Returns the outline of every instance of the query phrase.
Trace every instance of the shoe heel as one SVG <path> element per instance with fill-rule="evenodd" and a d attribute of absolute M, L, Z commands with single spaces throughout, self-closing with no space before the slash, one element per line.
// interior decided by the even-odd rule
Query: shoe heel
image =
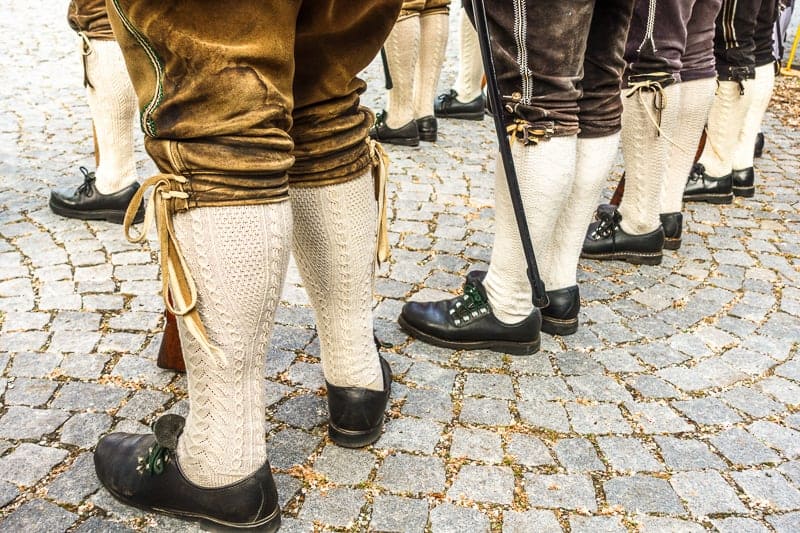
<path fill-rule="evenodd" d="M 527 343 L 516 343 L 498 342 L 493 344 L 489 349 L 492 351 L 496 352 L 522 356 L 527 355 L 531 355 L 539 351 L 541 343 L 540 338 L 535 339 L 537 340 Z"/>
<path fill-rule="evenodd" d="M 744 197 L 749 198 L 754 196 L 755 192 L 755 186 L 747 187 L 737 187 L 733 186 L 733 196 Z"/>
<path fill-rule="evenodd" d="M 663 248 L 669 250 L 677 250 L 681 247 L 682 239 L 680 238 L 665 238 L 664 244 Z"/>
<path fill-rule="evenodd" d="M 568 336 L 577 332 L 578 326 L 578 318 L 570 319 L 556 319 L 543 316 L 542 318 L 541 331 L 550 335 Z"/>
<path fill-rule="evenodd" d="M 657 265 L 661 264 L 663 258 L 662 254 L 651 256 L 626 256 L 623 260 L 631 264 L 644 265 Z"/>
<path fill-rule="evenodd" d="M 378 426 L 366 431 L 350 431 L 336 427 L 332 422 L 329 422 L 328 429 L 329 436 L 334 443 L 342 447 L 349 448 L 361 448 L 371 444 L 378 440 L 381 434 L 384 425 L 382 420 Z"/>

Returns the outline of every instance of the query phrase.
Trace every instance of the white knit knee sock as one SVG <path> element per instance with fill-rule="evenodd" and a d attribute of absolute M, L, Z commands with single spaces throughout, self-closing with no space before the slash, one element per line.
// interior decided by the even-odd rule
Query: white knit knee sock
<path fill-rule="evenodd" d="M 474 100 L 481 94 L 481 82 L 483 74 L 483 68 L 477 33 L 466 15 L 466 11 L 462 8 L 460 12 L 459 35 L 460 50 L 459 61 L 459 67 L 454 89 L 458 95 L 457 100 L 464 103 Z"/>
<path fill-rule="evenodd" d="M 418 14 L 398 20 L 384 43 L 389 72 L 392 80 L 393 88 L 388 91 L 386 110 L 388 114 L 386 124 L 391 128 L 399 128 L 414 119 L 413 99 L 414 85 L 414 73 L 418 59 L 420 39 L 420 18 Z"/>
<path fill-rule="evenodd" d="M 716 78 L 704 78 L 680 83 L 680 96 L 678 125 L 673 137 L 675 144 L 670 146 L 667 167 L 667 172 L 662 191 L 661 208 L 660 213 L 673 213 L 682 211 L 682 199 L 688 176 L 691 170 L 701 135 L 708 118 L 709 111 L 714 98 L 714 93 L 717 85 Z"/>
<path fill-rule="evenodd" d="M 664 89 L 659 134 L 657 113 L 654 101 L 655 93 L 645 91 L 623 98 L 623 108 L 621 138 L 626 177 L 625 182 L 625 192 L 619 207 L 619 212 L 622 216 L 621 227 L 626 233 L 640 235 L 655 231 L 660 226 L 661 192 L 666 174 L 667 159 L 678 121 L 678 112 L 680 108 L 680 84 L 672 84 Z"/>
<path fill-rule="evenodd" d="M 525 212 L 541 276 L 548 290 L 552 284 L 552 270 L 550 262 L 555 226 L 574 181 L 576 164 L 576 136 L 555 138 L 526 146 L 519 142 L 512 143 L 512 150 Z M 495 237 L 489 269 L 484 282 L 488 298 L 495 316 L 503 322 L 511 324 L 525 319 L 533 311 L 532 292 L 526 273 L 527 266 L 501 161 L 498 157 L 495 190 Z"/>
<path fill-rule="evenodd" d="M 752 100 L 748 109 L 736 147 L 733 154 L 732 169 L 741 170 L 753 167 L 754 155 L 754 145 L 761 126 L 761 122 L 765 113 L 772 95 L 775 80 L 774 65 L 771 63 L 755 68 L 756 76 L 752 83 L 751 88 L 753 93 Z"/>
<path fill-rule="evenodd" d="M 294 219 L 293 252 L 314 310 L 321 343 L 323 369 L 326 381 L 336 386 L 363 387 L 383 391 L 382 373 L 373 334 L 373 275 L 376 250 L 377 211 L 372 176 L 368 174 L 344 183 L 319 187 L 293 187 L 290 192 Z"/>
<path fill-rule="evenodd" d="M 216 487 L 232 483 L 249 475 L 263 465 L 266 459 L 265 426 L 264 363 L 275 309 L 278 303 L 288 261 L 291 218 L 289 201 L 262 205 L 196 208 L 174 216 L 175 231 L 190 271 L 196 280 L 198 292 L 198 309 L 210 341 L 224 352 L 228 364 L 222 367 L 200 347 L 194 337 L 185 330 L 182 319 L 178 321 L 187 373 L 190 409 L 177 449 L 179 465 L 190 480 L 201 486 Z"/>
<path fill-rule="evenodd" d="M 101 194 L 112 194 L 137 180 L 137 174 L 134 155 L 134 131 L 137 114 L 137 104 L 136 95 L 128 75 L 120 48 L 117 41 L 91 40 L 91 51 L 86 58 L 87 77 L 91 85 L 87 90 L 88 100 L 96 134 L 99 154 L 99 165 L 95 171 L 96 178 L 95 185 Z"/>
<path fill-rule="evenodd" d="M 721 177 L 730 174 L 733 169 L 733 153 L 739 139 L 754 92 L 752 88 L 753 80 L 747 80 L 743 82 L 745 94 L 741 94 L 740 84 L 735 81 L 719 81 L 716 93 L 708 118 L 707 137 L 705 147 L 699 161 L 705 168 L 708 176 Z"/>
<path fill-rule="evenodd" d="M 448 24 L 449 16 L 447 12 L 439 12 L 420 17 L 420 40 L 419 59 L 416 66 L 414 81 L 414 118 L 420 118 L 434 115 L 433 104 L 440 77 L 448 36 Z"/>
<path fill-rule="evenodd" d="M 555 290 L 577 285 L 576 270 L 587 229 L 600 197 L 602 186 L 610 171 L 617 155 L 620 135 L 616 133 L 608 136 L 595 138 L 578 138 L 575 179 L 557 223 L 554 232 L 550 272 L 550 283 L 546 290 Z"/>

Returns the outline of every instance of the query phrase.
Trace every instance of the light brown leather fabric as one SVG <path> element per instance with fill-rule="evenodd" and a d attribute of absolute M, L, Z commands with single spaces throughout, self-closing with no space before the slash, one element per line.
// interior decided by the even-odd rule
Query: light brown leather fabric
<path fill-rule="evenodd" d="M 105 0 L 72 0 L 70 3 L 67 16 L 70 27 L 77 32 L 82 33 L 89 39 L 108 40 L 113 40 L 114 37 L 107 13 Z"/>

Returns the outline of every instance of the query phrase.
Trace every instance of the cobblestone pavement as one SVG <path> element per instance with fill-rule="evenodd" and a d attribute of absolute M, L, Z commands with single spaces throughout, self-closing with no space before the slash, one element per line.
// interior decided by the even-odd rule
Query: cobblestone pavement
<path fill-rule="evenodd" d="M 395 345 L 386 352 L 396 373 L 391 413 L 382 439 L 368 449 L 348 450 L 334 446 L 325 436 L 326 409 L 312 312 L 293 266 L 279 311 L 266 375 L 269 454 L 279 486 L 285 531 L 431 531 L 586 532 L 649 531 L 800 532 L 800 187 L 797 132 L 784 130 L 768 116 L 766 156 L 760 160 L 757 196 L 728 206 L 688 205 L 684 246 L 656 268 L 584 261 L 579 272 L 584 303 L 579 334 L 565 338 L 544 337 L 541 353 L 526 357 L 438 349 L 407 339 L 394 322 L 404 300 L 453 294 L 470 266 L 486 266 L 492 241 L 493 137 L 489 122 L 440 122 L 441 141 L 414 149 L 390 148 L 392 259 L 376 283 L 376 327 L 379 337 Z M 98 486 L 90 453 L 99 436 L 111 430 L 145 431 L 161 412 L 186 412 L 186 378 L 154 366 L 163 325 L 154 243 L 144 246 L 126 243 L 119 226 L 58 218 L 46 207 L 50 187 L 78 183 L 78 165 L 92 166 L 90 117 L 82 90 L 77 41 L 64 22 L 66 2 L 12 2 L 0 18 L 0 202 L 0 531 L 196 531 L 196 526 L 122 507 Z M 364 102 L 380 106 L 381 69 L 374 63 L 365 75 L 372 84 Z M 454 49 L 451 45 L 441 87 L 448 88 L 455 74 Z M 142 178 L 154 170 L 138 145 Z"/>

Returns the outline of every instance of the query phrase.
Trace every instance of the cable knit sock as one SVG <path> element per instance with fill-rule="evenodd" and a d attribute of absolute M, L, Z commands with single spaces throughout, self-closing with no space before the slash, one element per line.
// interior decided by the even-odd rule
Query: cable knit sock
<path fill-rule="evenodd" d="M 564 208 L 566 199 L 573 186 L 576 166 L 576 136 L 560 137 L 525 146 L 520 142 L 512 143 L 512 150 L 525 212 L 541 276 L 548 290 L 552 283 L 552 271 L 550 259 L 556 222 Z M 527 267 L 501 160 L 498 156 L 495 185 L 495 237 L 489 269 L 484 282 L 488 298 L 495 316 L 503 322 L 510 324 L 519 322 L 529 316 L 533 309 L 531 287 L 526 273 Z"/>
<path fill-rule="evenodd" d="M 390 76 L 394 87 L 387 92 L 387 126 L 391 128 L 400 128 L 414 119 L 413 98 L 413 88 L 414 74 L 418 57 L 420 41 L 420 18 L 417 14 L 397 21 L 384 44 Z"/>
<path fill-rule="evenodd" d="M 460 12 L 459 35 L 460 48 L 459 67 L 454 89 L 458 95 L 457 100 L 463 103 L 469 102 L 481 95 L 481 82 L 483 74 L 483 68 L 477 33 L 466 15 L 466 11 L 462 8 Z"/>
<path fill-rule="evenodd" d="M 740 170 L 753 167 L 754 163 L 754 147 L 757 135 L 761 128 L 761 122 L 765 113 L 772 95 L 775 80 L 774 65 L 772 63 L 755 68 L 756 76 L 752 83 L 752 100 L 746 114 L 737 144 L 733 154 L 732 169 Z"/>
<path fill-rule="evenodd" d="M 601 194 L 602 187 L 617 156 L 620 134 L 616 133 L 605 137 L 591 138 L 578 138 L 575 179 L 571 190 L 559 217 L 554 232 L 549 284 L 546 290 L 555 290 L 577 285 L 576 271 L 587 228 L 591 220 Z"/>
<path fill-rule="evenodd" d="M 739 83 L 735 81 L 719 81 L 717 91 L 709 114 L 707 132 L 707 138 L 704 150 L 700 158 L 699 162 L 704 165 L 707 175 L 715 177 L 722 177 L 731 173 L 733 169 L 733 153 L 737 145 L 754 92 L 752 86 L 754 80 L 744 80 L 744 95 L 741 90 Z"/>
<path fill-rule="evenodd" d="M 420 40 L 419 59 L 416 65 L 414 83 L 414 111 L 415 119 L 434 115 L 433 104 L 438 85 L 448 38 L 449 16 L 447 12 L 438 12 L 433 14 L 425 15 L 420 17 Z"/>
<path fill-rule="evenodd" d="M 717 83 L 715 78 L 706 78 L 679 83 L 681 94 L 678 113 L 678 124 L 673 137 L 675 144 L 670 146 L 666 178 L 663 183 L 660 213 L 677 213 L 682 211 L 682 199 L 688 176 L 694 163 L 694 159 L 703 129 L 707 121 L 710 108 L 712 104 Z"/>
<path fill-rule="evenodd" d="M 187 477 L 199 486 L 218 487 L 235 482 L 251 474 L 266 461 L 265 391 L 263 378 L 269 337 L 287 266 L 291 231 L 291 208 L 288 202 L 259 205 L 197 208 L 174 215 L 175 230 L 188 266 L 197 283 L 199 312 L 211 343 L 223 350 L 228 364 L 222 367 L 200 347 L 192 335 L 185 330 L 182 319 L 178 321 L 187 374 L 190 408 L 177 450 L 179 464 Z"/>
<path fill-rule="evenodd" d="M 101 194 L 108 194 L 116 192 L 137 180 L 137 174 L 134 155 L 134 130 L 137 114 L 137 106 L 136 95 L 128 75 L 120 48 L 117 41 L 91 40 L 91 51 L 86 58 L 87 77 L 92 86 L 87 88 L 88 100 L 96 134 L 99 154 L 99 165 L 96 170 L 96 187 Z"/>
<path fill-rule="evenodd" d="M 375 390 L 383 390 L 382 372 L 373 335 L 373 275 L 376 250 L 377 212 L 372 175 L 368 174 L 344 183 L 319 187 L 293 187 L 290 192 L 294 219 L 293 252 L 314 309 L 320 338 L 323 369 L 326 381 L 336 386 L 369 388 Z"/>
<path fill-rule="evenodd" d="M 626 177 L 624 194 L 618 210 L 622 216 L 621 227 L 627 234 L 640 235 L 652 232 L 660 226 L 661 192 L 666 175 L 667 160 L 676 130 L 680 105 L 680 84 L 674 84 L 664 88 L 663 107 L 661 114 L 659 133 L 657 113 L 654 102 L 655 93 L 646 91 L 639 92 L 623 99 L 622 130 L 621 134 L 623 155 Z"/>

